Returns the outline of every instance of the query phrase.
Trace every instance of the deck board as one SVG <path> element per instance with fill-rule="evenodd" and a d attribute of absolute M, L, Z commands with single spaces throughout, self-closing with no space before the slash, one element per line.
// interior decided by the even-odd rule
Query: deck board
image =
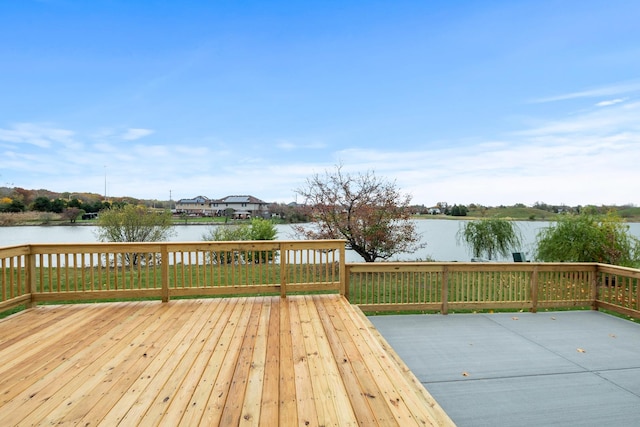
<path fill-rule="evenodd" d="M 361 312 L 339 295 L 176 300 L 166 303 L 152 301 L 36 307 L 0 321 L 0 403 L 0 425 L 248 425 L 403 425 L 452 425 L 450 420 Z"/>

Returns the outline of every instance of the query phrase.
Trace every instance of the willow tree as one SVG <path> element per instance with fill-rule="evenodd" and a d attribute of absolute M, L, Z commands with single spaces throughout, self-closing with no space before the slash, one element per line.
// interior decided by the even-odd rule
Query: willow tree
<path fill-rule="evenodd" d="M 518 248 L 521 244 L 521 234 L 519 229 L 516 224 L 508 220 L 497 218 L 486 218 L 465 223 L 460 229 L 457 234 L 458 242 L 462 241 L 469 246 L 473 257 L 480 258 L 485 254 L 487 259 L 492 260 L 498 255 L 507 257 L 512 250 Z"/>
<path fill-rule="evenodd" d="M 371 171 L 354 175 L 343 172 L 341 165 L 336 167 L 334 171 L 314 175 L 307 179 L 305 187 L 299 189 L 295 192 L 303 197 L 309 218 L 315 225 L 311 228 L 300 225 L 294 226 L 295 230 L 308 239 L 345 239 L 349 247 L 361 256 L 367 262 L 373 262 L 378 259 L 388 259 L 397 253 L 414 251 L 424 246 L 420 241 L 420 236 L 411 217 L 409 207 L 411 196 L 402 194 L 393 182 L 389 182 L 378 177 Z"/>
<path fill-rule="evenodd" d="M 640 265 L 640 240 L 630 234 L 628 225 L 624 223 L 620 217 L 613 213 L 601 215 L 589 212 L 576 215 L 569 214 L 560 216 L 558 220 L 549 227 L 540 230 L 537 236 L 537 244 L 536 259 L 547 262 L 594 262 L 633 267 Z"/>

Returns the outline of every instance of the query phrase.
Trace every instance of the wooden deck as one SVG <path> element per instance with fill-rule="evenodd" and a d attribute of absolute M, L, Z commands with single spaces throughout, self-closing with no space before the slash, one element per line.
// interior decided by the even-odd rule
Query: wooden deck
<path fill-rule="evenodd" d="M 449 418 L 360 311 L 338 295 L 179 300 L 163 303 L 154 301 L 72 305 L 40 306 L 0 321 L 0 425 L 107 425 L 207 425 L 323 426 L 370 425 L 453 425 Z"/>

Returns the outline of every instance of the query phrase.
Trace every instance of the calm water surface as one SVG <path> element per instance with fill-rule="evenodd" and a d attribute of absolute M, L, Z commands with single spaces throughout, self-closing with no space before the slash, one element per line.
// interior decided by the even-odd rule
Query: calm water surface
<path fill-rule="evenodd" d="M 427 243 L 426 247 L 413 254 L 399 254 L 393 259 L 407 261 L 433 259 L 437 261 L 470 261 L 470 255 L 466 247 L 457 243 L 456 234 L 464 222 L 457 220 L 417 220 L 416 223 L 423 241 Z M 84 243 L 97 242 L 95 226 L 28 226 L 24 227 L 0 227 L 0 246 L 7 246 L 31 243 Z M 521 221 L 517 223 L 523 235 L 523 244 L 519 251 L 526 253 L 527 258 L 531 258 L 537 233 L 542 228 L 550 226 L 548 222 L 535 222 Z M 179 225 L 175 227 L 176 234 L 168 240 L 173 241 L 200 241 L 210 226 L 194 225 Z M 277 225 L 278 239 L 285 240 L 297 239 L 290 225 Z M 630 233 L 640 238 L 640 223 L 629 223 Z M 361 257 L 352 251 L 347 251 L 347 262 L 362 262 Z M 510 261 L 511 257 L 503 260 Z"/>

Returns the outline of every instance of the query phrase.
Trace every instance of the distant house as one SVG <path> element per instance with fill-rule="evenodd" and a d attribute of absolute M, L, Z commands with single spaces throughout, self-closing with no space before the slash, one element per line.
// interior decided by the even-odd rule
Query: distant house
<path fill-rule="evenodd" d="M 210 205 L 213 215 L 222 216 L 229 214 L 233 219 L 245 219 L 258 216 L 262 217 L 268 214 L 268 203 L 250 195 L 232 195 L 219 199 L 211 200 Z"/>
<path fill-rule="evenodd" d="M 191 199 L 181 199 L 177 201 L 175 207 L 176 213 L 182 214 L 201 215 L 212 215 L 211 205 L 211 200 L 204 196 L 198 196 Z"/>
<path fill-rule="evenodd" d="M 204 196 L 198 196 L 191 199 L 181 199 L 176 202 L 176 213 L 183 214 L 205 216 L 229 216 L 235 219 L 246 219 L 258 216 L 262 217 L 268 215 L 268 203 L 250 195 L 233 195 L 218 199 L 210 199 Z"/>
<path fill-rule="evenodd" d="M 433 215 L 437 215 L 441 214 L 441 212 L 440 208 L 436 207 L 433 207 L 428 209 L 428 214 Z"/>

